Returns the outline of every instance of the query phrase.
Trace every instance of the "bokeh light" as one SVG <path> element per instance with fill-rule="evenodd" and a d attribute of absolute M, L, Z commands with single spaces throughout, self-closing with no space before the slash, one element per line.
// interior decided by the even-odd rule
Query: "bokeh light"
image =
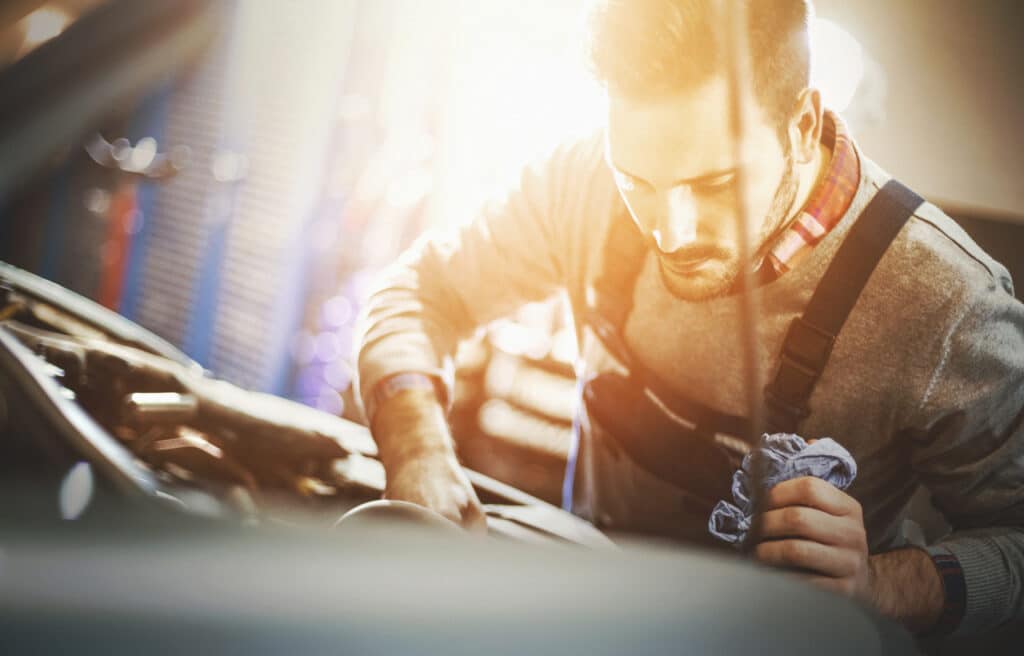
<path fill-rule="evenodd" d="M 70 19 L 69 15 L 63 10 L 52 7 L 43 7 L 29 14 L 24 20 L 23 26 L 24 32 L 23 49 L 27 51 L 59 35 L 67 25 Z"/>

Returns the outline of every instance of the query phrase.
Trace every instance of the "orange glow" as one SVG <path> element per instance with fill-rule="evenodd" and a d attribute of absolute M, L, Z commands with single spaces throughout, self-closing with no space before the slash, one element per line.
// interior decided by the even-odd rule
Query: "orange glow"
<path fill-rule="evenodd" d="M 466 4 L 454 24 L 459 33 L 452 59 L 451 94 L 447 104 L 446 148 L 447 156 L 444 185 L 439 190 L 439 220 L 444 223 L 468 221 L 480 204 L 499 194 L 519 177 L 523 163 L 537 158 L 563 140 L 597 129 L 604 120 L 604 96 L 586 71 L 580 51 L 583 3 L 511 2 L 506 0 Z"/>
<path fill-rule="evenodd" d="M 823 19 L 815 19 L 811 29 L 813 53 L 812 84 L 821 91 L 826 106 L 840 113 L 849 107 L 864 75 L 865 68 L 862 47 L 856 39 L 836 23 Z"/>

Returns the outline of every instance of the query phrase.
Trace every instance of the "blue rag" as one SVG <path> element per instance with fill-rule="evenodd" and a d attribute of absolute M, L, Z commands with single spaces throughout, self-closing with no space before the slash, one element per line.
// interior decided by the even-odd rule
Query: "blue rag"
<path fill-rule="evenodd" d="M 722 500 L 717 503 L 709 519 L 709 532 L 716 537 L 737 546 L 742 545 L 751 526 L 754 507 L 752 483 L 756 458 L 763 458 L 763 491 L 767 490 L 784 481 L 806 476 L 816 476 L 844 491 L 852 483 L 857 473 L 856 463 L 851 454 L 842 446 L 830 438 L 822 438 L 809 445 L 803 438 L 794 434 L 779 433 L 771 435 L 765 434 L 759 447 L 744 457 L 741 467 L 734 475 L 731 489 L 735 504 Z"/>

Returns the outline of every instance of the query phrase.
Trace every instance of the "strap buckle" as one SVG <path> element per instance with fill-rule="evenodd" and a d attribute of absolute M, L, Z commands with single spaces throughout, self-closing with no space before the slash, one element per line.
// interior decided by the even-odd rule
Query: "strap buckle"
<path fill-rule="evenodd" d="M 769 421 L 773 428 L 794 432 L 801 421 L 811 414 L 807 404 L 812 392 L 828 361 L 835 341 L 834 336 L 808 322 L 802 317 L 797 317 L 791 323 L 783 343 L 779 368 L 774 380 L 764 388 L 766 405 L 770 414 Z"/>
<path fill-rule="evenodd" d="M 820 328 L 810 323 L 803 317 L 796 317 L 791 323 L 783 343 L 782 355 L 784 360 L 789 358 L 794 366 L 798 366 L 809 374 L 814 373 L 816 378 L 824 370 L 832 351 L 836 337 Z"/>

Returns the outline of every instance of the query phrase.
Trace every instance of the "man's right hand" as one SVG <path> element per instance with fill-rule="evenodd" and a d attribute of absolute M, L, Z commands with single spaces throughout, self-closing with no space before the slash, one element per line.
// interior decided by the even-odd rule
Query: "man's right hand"
<path fill-rule="evenodd" d="M 481 505 L 466 475 L 453 454 L 448 455 L 442 453 L 411 458 L 387 468 L 387 482 L 385 498 L 410 502 L 427 507 L 472 532 L 486 533 L 486 521 Z"/>
<path fill-rule="evenodd" d="M 387 476 L 385 498 L 411 502 L 432 510 L 473 532 L 486 532 L 486 521 L 481 505 L 472 486 L 457 460 L 444 412 L 434 393 L 428 390 L 411 389 L 400 392 L 379 406 L 373 419 L 373 436 L 378 445 Z"/>

